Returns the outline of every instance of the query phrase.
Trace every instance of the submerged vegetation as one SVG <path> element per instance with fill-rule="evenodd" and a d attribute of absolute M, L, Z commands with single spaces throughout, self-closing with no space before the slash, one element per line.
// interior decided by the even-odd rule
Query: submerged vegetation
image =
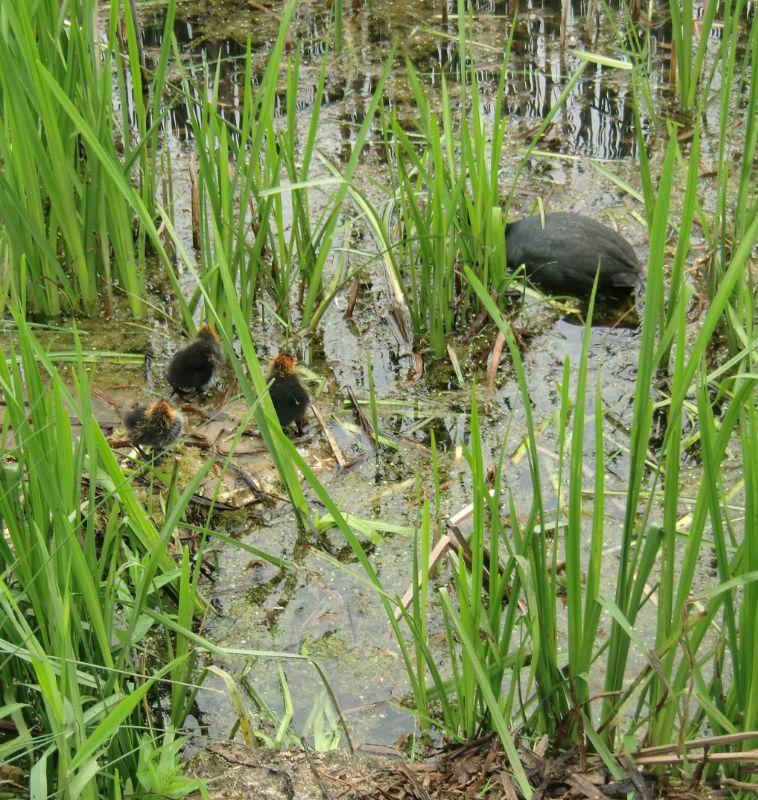
<path fill-rule="evenodd" d="M 174 33 L 182 3 L 162 3 L 160 45 L 147 48 L 141 18 L 150 9 L 126 0 L 44 0 L 0 6 L 0 310 L 4 315 L 0 449 L 0 762 L 21 769 L 5 778 L 36 797 L 208 796 L 203 781 L 185 776 L 179 759 L 204 691 L 227 697 L 245 745 L 297 746 L 304 734 L 318 747 L 351 746 L 351 730 L 327 674 L 305 638 L 284 649 L 220 646 L 211 635 L 218 550 L 236 548 L 275 570 L 283 585 L 301 568 L 265 539 L 255 546 L 225 527 L 223 470 L 232 467 L 278 514 L 331 569 L 371 591 L 371 603 L 385 613 L 406 679 L 402 704 L 416 720 L 412 751 L 495 734 L 521 797 L 535 793 L 529 754 L 542 736 L 579 771 L 595 753 L 609 780 L 654 781 L 637 770 L 652 764 L 658 777 L 753 796 L 758 735 L 758 332 L 756 151 L 758 147 L 758 33 L 755 8 L 742 1 L 707 4 L 696 25 L 692 3 L 668 5 L 670 86 L 661 87 L 657 33 L 634 5 L 602 6 L 605 35 L 572 52 L 535 125 L 512 131 L 517 12 L 503 24 L 499 50 L 475 39 L 483 5 L 457 0 L 425 24 L 455 55 L 431 80 L 401 40 L 365 68 L 368 85 L 339 156 L 323 146 L 335 70 L 352 64 L 348 9 L 335 1 L 318 54 L 298 44 L 298 2 L 275 3 L 276 31 L 263 45 L 248 37 L 237 58 L 231 110 L 225 59 L 187 57 Z M 590 352 L 600 298 L 577 307 L 543 295 L 508 268 L 506 226 L 519 210 L 543 214 L 554 188 L 520 195 L 538 160 L 583 157 L 549 150 L 553 128 L 588 74 L 620 76 L 630 91 L 633 177 L 607 159 L 586 158 L 595 178 L 630 200 L 648 246 L 627 383 L 630 419 L 618 420 Z M 121 453 L 92 411 L 102 353 L 82 347 L 88 317 L 102 315 L 114 325 L 217 331 L 230 386 L 186 414 L 222 417 L 230 394 L 246 409 L 221 445 L 201 436 L 188 443 L 202 455 L 188 467 L 172 450 L 145 460 Z M 372 326 L 385 317 L 413 367 L 405 392 L 451 365 L 457 394 L 440 395 L 464 411 L 460 437 L 441 442 L 437 411 L 423 410 L 411 426 L 391 426 L 369 346 L 359 357 L 364 397 L 332 376 L 312 391 L 314 415 L 344 390 L 359 423 L 351 428 L 340 408 L 319 424 L 330 456 L 283 433 L 263 359 L 273 353 L 293 371 L 292 350 L 317 349 L 306 378 L 320 377 L 324 335 L 340 310 L 349 321 L 359 296 Z M 339 484 L 354 464 L 343 452 L 351 442 L 384 466 L 413 446 L 412 519 L 390 519 Z M 579 352 L 561 357 L 550 386 L 536 385 L 530 374 L 534 309 L 582 317 Z M 254 687 L 251 663 L 303 662 L 311 677 L 302 699 L 279 666 L 276 702 Z M 277 479 L 263 488 L 234 462 L 252 427 Z M 407 597 L 376 563 L 382 536 L 410 531 L 402 558 Z M 503 423 L 494 393 L 500 358 L 514 389 Z M 469 513 L 457 516 L 446 491 L 458 473 Z M 44 336 L 66 327 L 74 344 L 68 352 L 51 352 Z M 169 134 L 176 114 L 187 118 L 182 162 Z M 482 330 L 493 339 L 486 381 L 479 371 Z M 493 49 L 496 78 L 488 87 L 478 58 Z M 148 386 L 157 398 L 171 393 L 161 375 Z M 612 330 L 633 313 L 614 308 Z M 340 472 L 320 475 L 332 455 Z"/>

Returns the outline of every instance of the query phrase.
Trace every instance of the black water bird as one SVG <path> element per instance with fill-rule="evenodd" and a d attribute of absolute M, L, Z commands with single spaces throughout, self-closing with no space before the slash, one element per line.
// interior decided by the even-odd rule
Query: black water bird
<path fill-rule="evenodd" d="M 215 381 L 218 370 L 223 361 L 223 351 L 217 334 L 210 326 L 204 325 L 199 328 L 193 341 L 174 355 L 168 367 L 167 374 L 167 380 L 176 394 L 183 396 L 197 392 L 202 393 L 208 390 Z"/>
<path fill-rule="evenodd" d="M 164 451 L 177 441 L 181 434 L 184 422 L 182 414 L 175 409 L 165 400 L 159 400 L 146 404 L 138 404 L 125 416 L 125 421 L 128 437 L 137 450 L 146 458 L 146 454 L 142 447 L 151 447 L 154 456 Z"/>
<path fill-rule="evenodd" d="M 307 392 L 300 382 L 296 370 L 296 359 L 293 355 L 280 354 L 273 360 L 268 376 L 270 383 L 269 394 L 277 414 L 280 425 L 284 427 L 294 422 L 296 426 L 298 434 L 302 434 L 303 419 L 310 404 L 310 400 Z"/>
<path fill-rule="evenodd" d="M 587 295 L 591 292 L 599 266 L 598 294 L 607 297 L 622 297 L 631 293 L 641 281 L 641 266 L 630 243 L 612 229 L 582 215 L 564 212 L 546 213 L 529 217 L 506 225 L 506 248 L 509 268 L 515 269 L 523 264 L 528 277 L 546 291 L 563 294 Z"/>

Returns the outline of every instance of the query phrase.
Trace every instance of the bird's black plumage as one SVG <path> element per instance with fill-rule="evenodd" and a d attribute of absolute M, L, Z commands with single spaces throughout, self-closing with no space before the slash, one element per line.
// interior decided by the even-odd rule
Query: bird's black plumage
<path fill-rule="evenodd" d="M 310 404 L 310 399 L 305 389 L 302 385 L 295 371 L 295 358 L 288 355 L 281 355 L 274 359 L 268 378 L 271 382 L 269 394 L 275 409 L 280 425 L 284 427 L 294 422 L 297 426 L 298 432 L 302 432 L 302 421 Z"/>
<path fill-rule="evenodd" d="M 607 296 L 622 296 L 630 293 L 640 283 L 641 267 L 632 246 L 615 231 L 589 218 L 574 213 L 557 212 L 546 214 L 542 217 L 537 215 L 506 225 L 506 249 L 509 268 L 515 269 L 523 264 L 528 277 L 547 291 L 566 294 L 585 295 L 591 292 L 599 264 L 598 293 Z"/>
<path fill-rule="evenodd" d="M 133 445 L 141 452 L 143 447 L 150 447 L 155 452 L 161 452 L 176 442 L 181 434 L 183 426 L 183 416 L 164 400 L 158 400 L 147 405 L 143 404 L 138 404 L 126 415 L 124 420 L 128 436 Z"/>
<path fill-rule="evenodd" d="M 206 325 L 199 329 L 195 339 L 188 345 L 173 356 L 167 371 L 167 381 L 176 393 L 182 395 L 195 392 L 204 392 L 213 384 L 218 368 L 223 361 L 223 352 L 215 332 Z"/>

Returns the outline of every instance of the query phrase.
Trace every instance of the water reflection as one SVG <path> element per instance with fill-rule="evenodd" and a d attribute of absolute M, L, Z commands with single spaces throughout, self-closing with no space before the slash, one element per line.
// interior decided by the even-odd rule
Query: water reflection
<path fill-rule="evenodd" d="M 443 26 L 440 0 L 428 0 L 410 8 L 397 0 L 355 0 L 347 5 L 343 26 L 344 52 L 331 58 L 325 103 L 344 102 L 343 116 L 348 127 L 362 118 L 363 108 L 374 87 L 376 74 L 394 38 L 399 38 L 401 55 L 409 58 L 430 87 L 437 87 L 442 75 L 455 82 L 460 68 L 456 38 L 455 0 L 448 1 L 448 26 Z M 531 0 L 521 3 L 506 80 L 504 112 L 527 133 L 543 120 L 580 61 L 559 47 L 560 0 Z M 554 151 L 603 158 L 627 158 L 635 156 L 631 91 L 626 75 L 590 63 L 540 146 Z M 218 91 L 220 110 L 232 123 L 238 123 L 247 36 L 251 37 L 255 66 L 262 66 L 276 31 L 276 19 L 244 9 L 246 15 L 228 24 L 228 35 L 222 37 L 222 13 L 229 17 L 228 7 L 215 18 L 212 12 L 176 20 L 173 30 L 195 86 L 202 85 L 206 71 L 213 76 L 217 60 L 221 61 L 221 79 Z M 474 3 L 474 34 L 477 74 L 485 103 L 494 97 L 500 77 L 502 56 L 516 4 L 510 0 L 482 0 Z M 305 110 L 313 100 L 317 69 L 325 53 L 331 50 L 333 31 L 330 8 L 318 3 L 302 3 L 295 23 L 303 62 L 298 110 Z M 160 47 L 164 21 L 157 12 L 143 19 L 145 42 L 148 56 Z M 585 0 L 572 4 L 568 21 L 568 43 L 576 47 L 587 7 Z M 191 134 L 189 108 L 182 102 L 171 109 L 169 125 L 180 138 Z M 402 103 L 391 84 L 388 89 L 389 102 Z M 609 29 L 602 33 L 610 41 Z"/>

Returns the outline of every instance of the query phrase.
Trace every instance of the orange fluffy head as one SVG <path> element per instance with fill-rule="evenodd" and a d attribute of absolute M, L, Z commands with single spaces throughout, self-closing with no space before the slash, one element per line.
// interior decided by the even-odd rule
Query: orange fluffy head
<path fill-rule="evenodd" d="M 211 340 L 216 342 L 220 341 L 218 335 L 214 329 L 210 326 L 204 323 L 197 331 L 195 338 L 198 339 L 202 339 Z"/>
<path fill-rule="evenodd" d="M 178 416 L 176 411 L 166 400 L 156 400 L 148 405 L 145 411 L 145 418 L 162 429 L 169 429 L 175 422 Z"/>
<path fill-rule="evenodd" d="M 295 356 L 286 354 L 279 354 L 273 361 L 271 365 L 271 372 L 274 376 L 281 377 L 296 373 L 296 362 L 297 360 Z"/>

